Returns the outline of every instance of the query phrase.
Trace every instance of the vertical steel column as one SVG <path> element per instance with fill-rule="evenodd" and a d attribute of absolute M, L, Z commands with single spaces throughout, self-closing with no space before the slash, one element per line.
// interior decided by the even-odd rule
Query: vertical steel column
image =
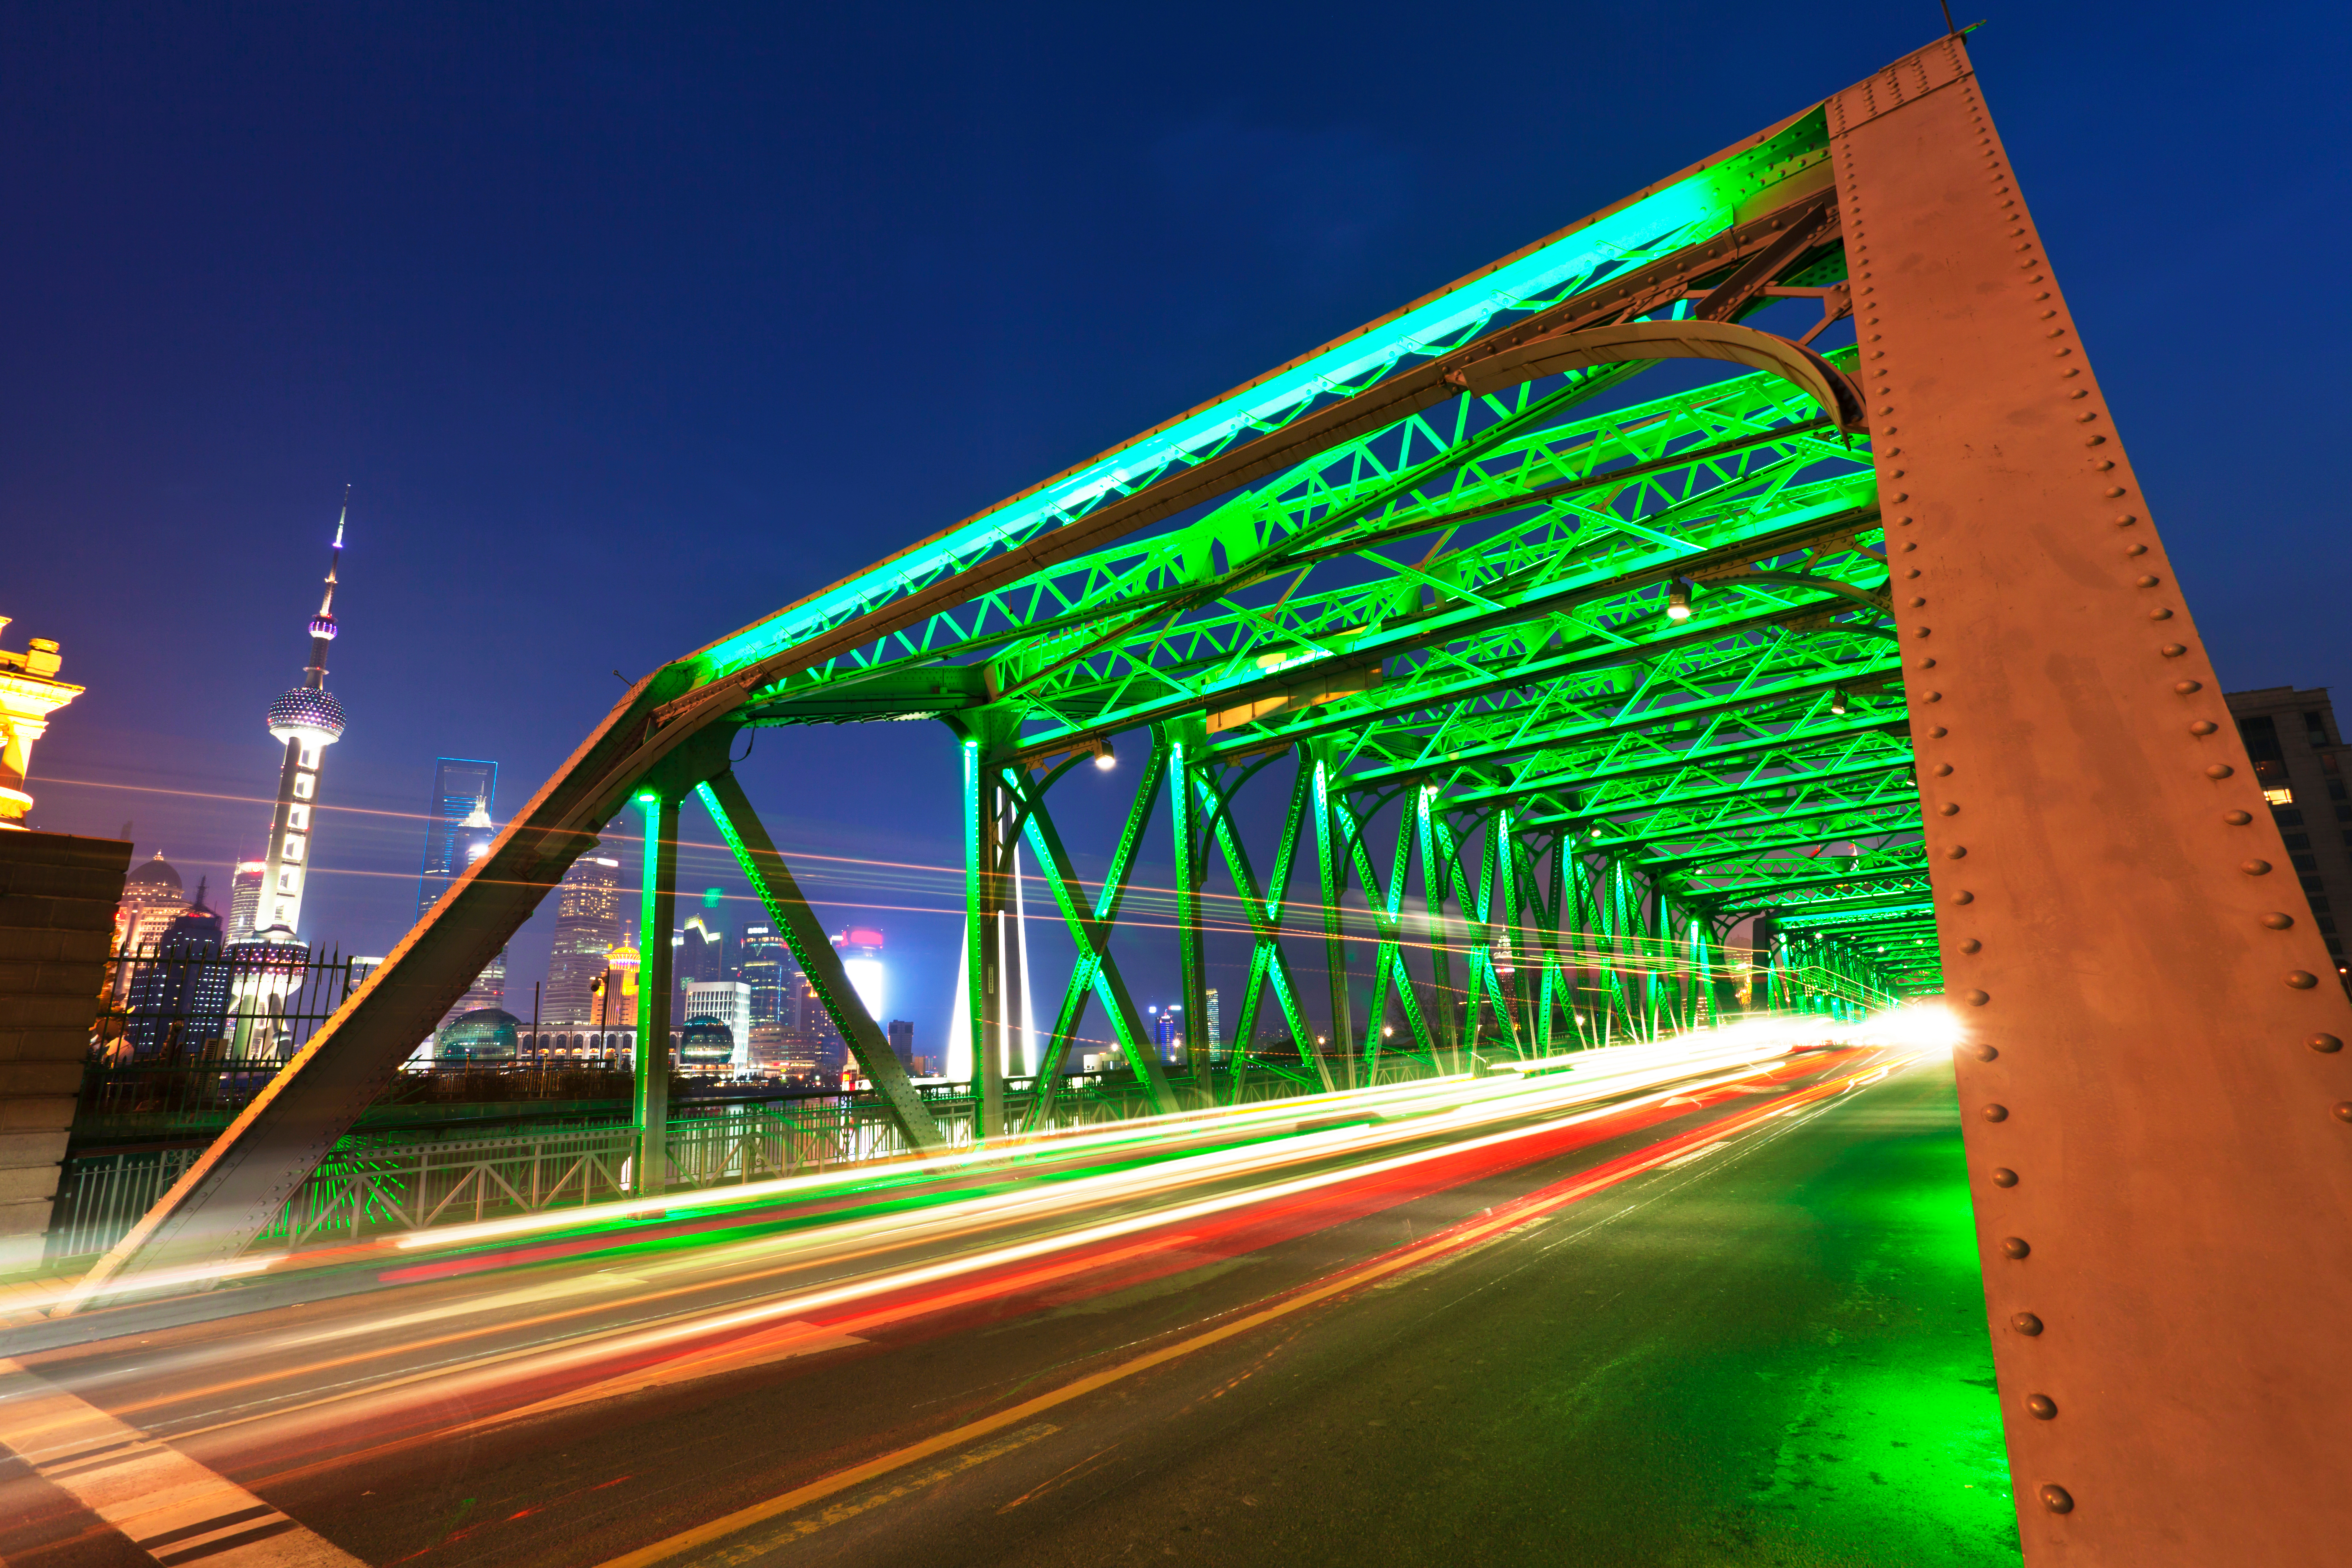
<path fill-rule="evenodd" d="M 1202 895 L 1207 869 L 1207 845 L 1201 831 L 1193 773 L 1198 750 L 1205 741 L 1205 722 L 1195 718 L 1183 724 L 1154 729 L 1155 747 L 1165 755 L 1175 861 L 1176 912 L 1181 991 L 1186 1049 L 1192 1073 L 1194 1101 L 1204 1109 L 1215 1103 L 1214 1078 L 1207 1031 L 1207 1005 Z"/>
<path fill-rule="evenodd" d="M 1312 768 L 1312 808 L 1319 886 L 1329 1011 L 1330 1045 L 1347 1063 L 1346 1088 L 1357 1087 L 1358 1075 L 1344 931 L 1340 906 L 1347 881 L 1346 826 L 1338 821 L 1329 795 L 1330 780 L 1329 760 L 1326 749 L 1318 744 L 1302 751 L 1302 763 Z"/>
<path fill-rule="evenodd" d="M 646 790 L 635 797 L 646 822 L 640 903 L 637 1037 L 633 1106 L 638 1142 L 632 1189 L 639 1195 L 659 1194 L 667 1190 L 670 1020 L 673 959 L 670 937 L 675 920 L 675 890 L 679 801 L 665 790 Z"/>
<path fill-rule="evenodd" d="M 1943 39 L 1827 101 L 1886 530 L 1894 559 L 1922 574 L 1897 614 L 1949 996 L 1969 1030 L 1958 1076 L 2022 1546 L 2034 1564 L 2320 1564 L 2344 1562 L 2352 1515 L 2341 1459 L 2352 1406 L 2352 1008 L 2286 867 L 2288 858 L 1958 38 Z"/>
<path fill-rule="evenodd" d="M 1002 977 L 998 959 L 1003 948 L 1005 896 L 1000 869 L 1003 853 L 1002 796 L 994 764 L 983 756 L 982 741 L 969 736 L 962 742 L 966 914 L 967 1025 L 972 1050 L 976 1093 L 975 1139 L 999 1138 L 1003 1132 L 1003 1045 L 998 992 Z"/>
<path fill-rule="evenodd" d="M 1460 1019 L 1453 984 L 1450 951 L 1446 939 L 1444 907 L 1450 879 L 1431 805 L 1437 792 L 1426 785 L 1414 792 L 1414 811 L 1423 891 L 1423 923 L 1424 939 L 1431 957 L 1434 1005 L 1438 1016 L 1433 1028 L 1438 1048 L 1446 1054 L 1450 1070 L 1464 1071 Z"/>

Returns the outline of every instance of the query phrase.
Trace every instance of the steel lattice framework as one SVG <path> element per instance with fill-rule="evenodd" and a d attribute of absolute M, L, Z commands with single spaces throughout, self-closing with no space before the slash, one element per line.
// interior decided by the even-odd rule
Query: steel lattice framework
<path fill-rule="evenodd" d="M 608 820 L 635 801 L 646 825 L 644 929 L 667 929 L 681 803 L 709 813 L 913 1145 L 940 1139 L 730 771 L 729 742 L 744 728 L 934 718 L 963 755 L 970 1016 L 985 1137 L 1051 1105 L 1053 1071 L 1006 1094 L 1011 890 L 1024 842 L 1076 954 L 1048 1044 L 1049 1068 L 1098 1008 L 1154 1103 L 1172 1107 L 1258 1070 L 1322 1084 L 1706 1021 L 1734 1001 L 1722 943 L 1751 918 L 1769 940 L 1769 1000 L 1845 1010 L 1947 987 L 1973 1027 L 1960 1072 L 1996 1342 L 2029 1556 L 2119 1563 L 2330 1561 L 2344 1506 L 2312 1503 L 2351 1391 L 2321 1327 L 2346 1307 L 2352 1100 L 2337 1049 L 2352 1021 L 2318 939 L 2257 881 L 2282 854 L 1956 36 L 1661 183 L 656 671 L 636 687 L 358 993 L 86 1283 L 89 1296 L 242 1247 Z M 1234 1060 L 1164 1065 L 1148 1046 L 1111 938 L 1144 899 L 1174 935 L 1189 1016 L 1199 1017 L 1211 931 L 1249 951 Z M 1150 754 L 1101 880 L 1083 881 L 1051 810 L 1055 784 L 1087 757 L 1142 736 Z M 649 942 L 639 1038 L 667 1039 L 666 947 Z M 663 1074 L 639 1074 L 647 1185 L 659 1187 Z M 1131 875 L 1148 836 L 1169 834 L 1173 892 L 1138 893 Z M 1249 789 L 1282 802 L 1279 835 L 1252 850 L 1234 804 Z M 1673 360 L 1717 379 L 1643 400 L 1633 378 Z M 1851 319 L 1854 345 L 1818 353 L 1811 342 Z"/>

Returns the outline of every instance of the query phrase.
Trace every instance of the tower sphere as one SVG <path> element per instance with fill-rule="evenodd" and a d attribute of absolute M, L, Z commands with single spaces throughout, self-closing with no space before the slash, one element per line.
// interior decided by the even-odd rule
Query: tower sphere
<path fill-rule="evenodd" d="M 310 633 L 314 637 L 331 641 L 339 634 L 337 624 L 331 615 L 323 612 L 313 618 L 309 626 Z"/>
<path fill-rule="evenodd" d="M 289 689 L 270 704 L 268 715 L 268 732 L 281 743 L 298 738 L 322 745 L 339 741 L 345 726 L 344 713 L 337 699 L 324 690 L 300 687 Z"/>

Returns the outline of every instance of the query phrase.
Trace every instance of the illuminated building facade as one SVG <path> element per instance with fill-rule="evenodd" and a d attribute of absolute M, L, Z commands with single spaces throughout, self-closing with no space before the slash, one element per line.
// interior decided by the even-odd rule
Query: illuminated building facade
<path fill-rule="evenodd" d="M 151 860 L 138 867 L 127 877 L 114 919 L 113 944 L 116 953 L 136 954 L 155 949 L 173 921 L 184 911 L 187 902 L 181 875 L 158 851 Z M 109 983 L 109 994 L 117 1005 L 126 1003 L 136 969 L 134 963 L 120 962 L 115 964 Z"/>
<path fill-rule="evenodd" d="M 2290 686 L 2227 693 L 2225 698 L 2311 910 L 2313 918 L 2341 973 L 2347 969 L 2344 940 L 2336 922 L 2340 915 L 2352 912 L 2352 749 L 2344 745 L 2326 688 L 2298 690 Z"/>
<path fill-rule="evenodd" d="M 600 846 L 574 862 L 558 889 L 556 922 L 541 1011 L 544 1025 L 586 1025 L 596 1020 L 597 980 L 606 968 L 606 956 L 620 940 L 623 896 L 620 861 Z"/>
<path fill-rule="evenodd" d="M 421 919 L 468 864 L 468 851 L 478 842 L 485 850 L 495 830 L 487 833 L 495 806 L 498 764 L 492 760 L 437 758 L 433 791 L 427 804 L 427 829 L 421 868 L 416 915 Z"/>
<path fill-rule="evenodd" d="M 227 941 L 234 942 L 245 941 L 254 933 L 267 868 L 266 862 L 259 860 L 239 860 L 234 868 L 226 931 Z"/>
<path fill-rule="evenodd" d="M 736 1074 L 751 1071 L 750 1030 L 750 989 L 742 982 L 723 980 L 696 982 L 686 988 L 682 1016 L 690 1028 L 697 1020 L 707 1020 L 727 1029 L 728 1049 L 723 1064 L 697 1059 L 697 1065 L 723 1065 Z"/>
<path fill-rule="evenodd" d="M 339 741 L 346 724 L 341 705 L 325 689 L 327 654 L 340 629 L 331 610 L 343 544 L 344 517 L 339 517 L 320 607 L 310 623 L 310 652 L 301 682 L 271 702 L 267 717 L 268 731 L 284 747 L 280 778 L 264 867 L 254 934 L 269 942 L 295 942 L 308 877 L 324 748 Z"/>
<path fill-rule="evenodd" d="M 131 966 L 128 999 L 129 1017 L 124 1036 L 131 1056 L 138 1058 L 195 1058 L 215 1052 L 225 1033 L 230 1000 L 230 967 L 224 960 L 223 918 L 205 905 L 202 885 L 195 900 L 167 926 L 152 948 L 152 957 Z"/>
<path fill-rule="evenodd" d="M 746 927 L 740 947 L 736 974 L 751 990 L 751 1020 L 753 1025 L 791 1026 L 796 1023 L 793 1004 L 799 975 L 788 946 L 772 928 L 762 924 Z"/>
<path fill-rule="evenodd" d="M 45 732 L 50 714 L 84 691 L 84 688 L 55 679 L 61 664 L 58 644 L 51 638 L 31 638 L 24 654 L 0 649 L 0 830 L 22 829 L 34 798 L 26 789 L 33 745 Z M 5 629 L 9 618 L 0 616 L 0 629 Z"/>

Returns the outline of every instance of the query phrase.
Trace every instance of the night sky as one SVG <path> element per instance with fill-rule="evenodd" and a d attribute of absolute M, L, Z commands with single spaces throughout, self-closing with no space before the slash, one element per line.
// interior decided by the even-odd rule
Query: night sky
<path fill-rule="evenodd" d="M 9 5 L 0 9 L 0 606 L 8 647 L 56 637 L 79 698 L 35 753 L 33 825 L 161 848 L 194 884 L 261 847 L 278 757 L 261 713 L 299 675 L 338 500 L 354 486 L 331 679 L 351 727 L 330 758 L 306 937 L 381 953 L 411 916 L 434 758 L 497 759 L 503 821 L 644 671 L 1793 111 L 1941 32 L 1930 1 L 1803 11 L 1722 5 L 1080 8 Z M 2004 5 L 1971 46 L 1991 105 L 2216 660 L 2231 687 L 2344 682 L 2347 560 L 2334 450 L 2348 306 L 2330 279 L 2352 244 L 2342 6 Z M 933 1049 L 947 1015 L 959 901 L 954 744 L 940 725 L 765 731 L 740 772 L 777 836 L 834 915 L 887 930 L 898 1015 Z M 1122 776 L 1080 770 L 1065 827 L 1106 848 Z M 513 947 L 514 1009 L 542 973 L 552 902 Z M 1165 999 L 1174 966 L 1163 942 L 1136 949 L 1139 1000 Z M 683 886 L 740 886 L 706 849 L 687 856 Z"/>

